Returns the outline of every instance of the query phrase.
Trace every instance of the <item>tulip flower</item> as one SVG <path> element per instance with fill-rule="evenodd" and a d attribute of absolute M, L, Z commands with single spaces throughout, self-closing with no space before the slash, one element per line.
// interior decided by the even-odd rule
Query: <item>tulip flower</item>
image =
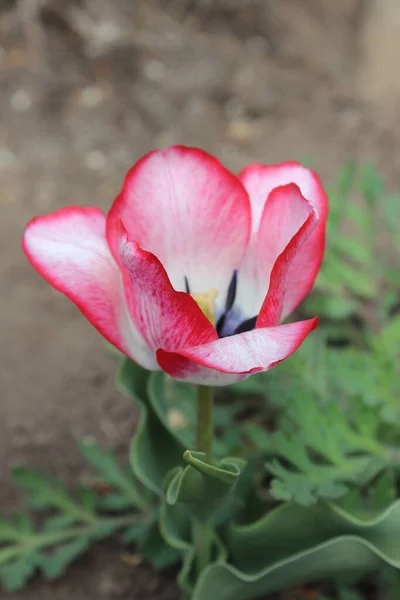
<path fill-rule="evenodd" d="M 23 248 L 33 267 L 55 288 L 71 299 L 86 317 L 109 342 L 146 369 L 162 369 L 174 378 L 211 386 L 235 383 L 251 374 L 269 369 L 293 353 L 317 324 L 317 318 L 281 324 L 310 291 L 319 269 L 323 254 L 327 211 L 327 197 L 316 173 L 297 163 L 291 162 L 268 166 L 252 163 L 236 177 L 210 155 L 198 149 L 176 146 L 151 152 L 135 164 L 127 174 L 121 191 L 106 216 L 99 208 L 72 206 L 32 220 L 24 231 Z"/>

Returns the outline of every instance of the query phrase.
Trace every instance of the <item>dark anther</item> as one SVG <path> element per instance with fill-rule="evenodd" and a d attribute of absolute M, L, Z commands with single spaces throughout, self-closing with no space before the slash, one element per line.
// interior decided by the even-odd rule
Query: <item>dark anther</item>
<path fill-rule="evenodd" d="M 236 329 L 234 333 L 237 334 L 253 330 L 255 326 L 257 318 L 257 316 L 255 316 L 251 318 L 246 320 L 239 325 Z"/>
<path fill-rule="evenodd" d="M 232 276 L 228 289 L 227 295 L 225 303 L 225 308 L 224 312 L 217 321 L 216 328 L 218 334 L 221 338 L 221 333 L 223 328 L 225 324 L 226 318 L 234 303 L 236 297 L 238 273 L 236 269 L 235 269 Z"/>
<path fill-rule="evenodd" d="M 186 293 L 190 294 L 190 289 L 188 279 L 186 276 L 184 276 L 185 286 Z"/>
<path fill-rule="evenodd" d="M 225 306 L 225 312 L 229 311 L 232 307 L 234 303 L 236 295 L 237 287 L 237 275 L 238 273 L 236 269 L 235 269 L 230 283 L 228 289 Z"/>
<path fill-rule="evenodd" d="M 219 337 L 221 337 L 221 332 L 225 323 L 226 317 L 226 313 L 223 313 L 218 320 L 216 324 L 216 330 Z"/>

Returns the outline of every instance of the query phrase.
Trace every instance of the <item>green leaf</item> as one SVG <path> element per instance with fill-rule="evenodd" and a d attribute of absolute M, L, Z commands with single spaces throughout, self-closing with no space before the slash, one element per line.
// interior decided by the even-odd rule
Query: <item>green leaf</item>
<path fill-rule="evenodd" d="M 385 509 L 395 501 L 397 497 L 397 479 L 393 470 L 394 469 L 389 469 L 381 474 L 370 490 L 369 499 L 372 505 L 374 511 L 381 511 Z"/>
<path fill-rule="evenodd" d="M 222 506 L 234 492 L 234 487 L 238 480 L 241 472 L 245 466 L 245 461 L 235 458 L 225 458 L 216 466 L 204 462 L 205 454 L 185 451 L 184 458 L 188 465 L 185 469 L 178 467 L 169 474 L 166 490 L 166 500 L 168 504 L 185 503 L 189 508 L 190 514 L 199 520 L 208 521 Z"/>
<path fill-rule="evenodd" d="M 388 463 L 389 457 L 384 448 L 373 438 L 375 431 L 368 428 L 368 420 L 364 418 L 360 423 L 353 426 L 347 422 L 347 418 L 336 404 L 331 403 L 320 406 L 316 400 L 297 397 L 293 399 L 287 412 L 290 419 L 282 422 L 281 431 L 272 436 L 270 444 L 279 458 L 266 463 L 267 470 L 275 476 L 270 491 L 274 498 L 281 500 L 292 500 L 303 505 L 309 505 L 317 502 L 318 498 L 338 499 L 346 494 L 348 490 L 347 483 L 364 484 L 372 480 Z M 375 429 L 375 422 L 370 425 Z"/>
<path fill-rule="evenodd" d="M 339 596 L 339 600 L 363 600 L 362 596 L 353 590 L 349 588 L 346 586 L 339 586 L 338 590 Z"/>
<path fill-rule="evenodd" d="M 48 517 L 45 521 L 42 529 L 46 532 L 50 532 L 61 531 L 70 527 L 74 525 L 75 519 L 70 516 L 62 514 Z"/>
<path fill-rule="evenodd" d="M 160 532 L 163 538 L 170 547 L 174 548 L 183 560 L 183 564 L 178 576 L 178 582 L 179 586 L 187 596 L 191 597 L 195 581 L 195 553 L 193 539 L 193 530 L 190 512 L 187 505 L 183 503 L 178 503 L 171 505 L 164 501 L 162 504 L 160 516 Z M 227 549 L 215 530 L 210 528 L 209 531 L 211 551 L 211 559 L 213 563 L 216 563 L 227 560 Z M 167 480 L 172 479 L 175 473 L 169 473 Z"/>
<path fill-rule="evenodd" d="M 372 248 L 368 247 L 363 241 L 354 237 L 350 238 L 339 236 L 337 236 L 334 242 L 336 250 L 344 255 L 344 257 L 349 258 L 358 263 L 361 267 L 369 269 L 371 265 L 372 257 Z"/>
<path fill-rule="evenodd" d="M 192 523 L 188 508 L 185 504 L 179 503 L 171 504 L 164 500 L 161 505 L 160 518 L 160 532 L 163 538 L 170 546 L 183 553 L 192 549 Z M 174 475 L 174 469 L 167 477 L 167 481 L 171 479 Z"/>
<path fill-rule="evenodd" d="M 195 571 L 196 571 L 195 566 L 196 557 L 194 549 L 193 547 L 185 556 L 182 567 L 178 575 L 177 581 L 180 588 L 188 598 L 192 598 L 193 592 L 196 584 Z M 218 536 L 214 532 L 210 531 L 211 543 L 212 564 L 215 565 L 221 564 L 225 562 L 227 558 L 227 551 L 225 546 Z"/>
<path fill-rule="evenodd" d="M 275 564 L 257 573 L 251 573 L 244 572 L 227 563 L 223 564 L 211 565 L 202 573 L 191 600 L 206 600 L 217 592 L 219 600 L 251 600 L 308 582 L 334 578 L 339 573 L 344 577 L 360 570 L 371 571 L 379 567 L 381 562 L 374 549 L 360 539 L 337 538 L 299 555 Z"/>
<path fill-rule="evenodd" d="M 365 205 L 365 203 L 357 204 L 351 201 L 345 208 L 345 217 L 355 224 L 360 232 L 366 234 L 370 232 L 374 222 L 371 212 Z"/>
<path fill-rule="evenodd" d="M 249 439 L 253 446 L 264 453 L 271 452 L 273 448 L 273 446 L 270 432 L 266 431 L 266 429 L 261 425 L 257 423 L 251 422 L 246 422 L 243 427 L 245 432 L 246 437 Z"/>
<path fill-rule="evenodd" d="M 268 464 L 268 470 L 277 478 L 272 481 L 270 492 L 273 497 L 278 500 L 289 501 L 293 501 L 303 506 L 308 506 L 314 504 L 321 498 L 338 499 L 345 495 L 348 489 L 345 485 L 336 482 L 329 477 L 329 471 L 324 477 L 322 472 L 320 476 L 322 481 L 313 481 L 312 476 L 306 476 L 300 473 L 292 472 L 284 467 L 276 461 Z"/>
<path fill-rule="evenodd" d="M 95 513 L 96 511 L 98 499 L 96 494 L 94 490 L 88 487 L 83 485 L 79 485 L 76 492 L 77 497 L 81 505 L 84 509 L 90 513 Z"/>
<path fill-rule="evenodd" d="M 106 538 L 119 529 L 126 529 L 137 520 L 136 514 L 110 517 L 96 513 L 100 503 L 93 489 L 79 485 L 73 496 L 58 479 L 47 477 L 36 470 L 19 467 L 12 472 L 16 483 L 26 492 L 29 503 L 34 507 L 40 509 L 56 509 L 56 513 L 45 519 L 41 530 L 36 529 L 31 518 L 24 513 L 17 513 L 8 518 L 0 517 L 0 580 L 8 590 L 19 590 L 37 570 L 41 570 L 46 578 L 52 579 L 61 575 L 70 562 L 87 550 L 93 542 Z M 108 474 L 115 484 L 127 491 L 128 474 L 124 477 L 121 470 L 110 475 L 114 466 L 113 455 L 102 451 L 96 447 L 85 445 L 90 463 L 98 465 L 98 470 Z M 120 493 L 108 496 L 109 506 L 121 510 L 121 498 L 125 511 L 128 499 Z M 154 523 L 149 512 L 144 520 L 146 524 L 145 538 Z M 127 507 L 132 508 L 131 499 Z"/>
<path fill-rule="evenodd" d="M 146 534 L 141 540 L 138 546 L 138 551 L 144 558 L 148 559 L 156 570 L 161 570 L 178 563 L 181 557 L 181 553 L 173 547 L 167 544 L 160 533 L 158 523 L 154 522 L 151 527 L 147 529 Z"/>
<path fill-rule="evenodd" d="M 386 600 L 398 600 L 400 593 L 400 575 L 399 571 L 394 568 L 390 567 L 385 567 L 381 569 L 379 574 L 377 596 L 377 598 L 383 598 Z"/>
<path fill-rule="evenodd" d="M 374 276 L 372 273 L 364 272 L 357 266 L 353 266 L 343 261 L 339 263 L 340 262 L 325 262 L 325 272 L 330 274 L 327 276 L 335 279 L 336 277 L 340 278 L 341 283 L 353 294 L 367 299 L 375 297 L 376 289 Z"/>
<path fill-rule="evenodd" d="M 180 443 L 185 448 L 190 448 L 195 446 L 195 429 L 197 414 L 196 386 L 183 382 L 177 381 L 165 375 L 158 378 L 157 386 L 163 385 L 162 403 L 159 402 L 154 405 L 160 419 L 171 433 Z"/>
<path fill-rule="evenodd" d="M 376 169 L 375 165 L 372 163 L 365 163 L 361 168 L 361 174 L 359 182 L 359 189 L 371 207 L 378 201 L 380 201 L 384 192 L 384 183 L 383 179 Z"/>
<path fill-rule="evenodd" d="M 182 456 L 185 449 L 172 434 L 160 417 L 164 400 L 163 373 L 155 372 L 151 375 L 132 361 L 126 358 L 122 363 L 118 378 L 119 387 L 139 406 L 141 412 L 140 419 L 132 444 L 130 452 L 130 461 L 132 469 L 138 479 L 148 488 L 160 496 L 163 494 L 163 481 L 167 473 L 175 466 L 182 463 Z"/>
<path fill-rule="evenodd" d="M 100 520 L 93 524 L 92 526 L 90 535 L 92 539 L 97 540 L 101 540 L 107 538 L 120 528 L 121 526 L 117 520 L 107 519 L 103 519 L 105 520 Z"/>
<path fill-rule="evenodd" d="M 84 553 L 91 546 L 91 541 L 89 537 L 80 537 L 72 542 L 64 545 L 54 550 L 42 558 L 40 565 L 46 579 L 54 579 L 62 575 L 71 562 Z"/>
<path fill-rule="evenodd" d="M 355 161 L 350 161 L 342 167 L 338 172 L 336 177 L 336 181 L 337 193 L 339 198 L 342 202 L 342 204 L 347 203 L 349 196 L 353 189 L 358 166 Z"/>
<path fill-rule="evenodd" d="M 16 559 L 5 564 L 0 567 L 0 579 L 5 589 L 9 592 L 15 592 L 23 588 L 26 583 L 33 575 L 40 564 L 42 559 L 39 553 L 35 552 L 31 552 L 20 556 Z"/>
<path fill-rule="evenodd" d="M 122 494 L 125 499 L 125 504 L 124 508 L 129 508 L 129 505 L 141 510 L 146 510 L 149 503 L 149 498 L 143 489 L 142 485 L 135 479 L 132 473 L 126 472 L 120 467 L 117 457 L 113 451 L 102 449 L 91 438 L 86 438 L 80 441 L 80 450 L 84 458 L 90 465 L 96 469 L 103 479 Z"/>
<path fill-rule="evenodd" d="M 388 564 L 400 568 L 400 547 L 397 542 L 400 531 L 400 502 L 398 501 L 376 519 L 360 520 L 332 505 L 322 505 L 306 508 L 291 504 L 275 509 L 257 522 L 242 526 L 235 525 L 227 528 L 226 535 L 227 546 L 232 556 L 232 565 L 224 562 L 207 567 L 202 573 L 192 596 L 192 600 L 207 600 L 211 597 L 216 597 L 220 600 L 249 600 L 290 587 L 334 577 L 354 578 Z"/>
<path fill-rule="evenodd" d="M 139 521 L 126 529 L 121 536 L 121 540 L 123 544 L 130 545 L 134 543 L 138 543 L 147 536 L 147 532 L 149 527 L 149 523 L 144 521 Z"/>
<path fill-rule="evenodd" d="M 18 541 L 18 540 L 30 535 L 34 530 L 34 525 L 31 518 L 26 513 L 16 513 L 8 519 L 0 516 L 0 542 Z"/>
<path fill-rule="evenodd" d="M 15 481 L 27 494 L 26 499 L 30 507 L 40 509 L 56 508 L 64 512 L 76 521 L 90 521 L 94 518 L 92 510 L 74 501 L 70 496 L 64 484 L 57 480 L 48 478 L 38 471 L 21 466 L 13 469 L 12 474 Z"/>
<path fill-rule="evenodd" d="M 120 494 L 108 494 L 100 500 L 99 504 L 102 510 L 117 512 L 125 511 L 132 508 L 132 500 L 129 498 Z"/>
<path fill-rule="evenodd" d="M 56 480 L 51 481 L 38 471 L 21 466 L 17 466 L 12 471 L 13 478 L 16 484 L 24 490 L 27 494 L 26 500 L 32 507 L 40 509 L 52 508 L 64 503 L 69 503 L 70 500 L 64 484 Z"/>
<path fill-rule="evenodd" d="M 195 433 L 197 413 L 196 408 L 196 386 L 175 380 L 160 371 L 149 377 L 147 391 L 141 393 L 147 395 L 147 401 L 158 419 L 170 436 L 176 441 L 175 447 L 184 449 L 195 447 Z M 240 434 L 238 430 L 236 420 L 239 413 L 245 409 L 244 403 L 239 402 L 224 404 L 216 404 L 214 410 L 214 418 L 216 433 L 213 442 L 213 455 L 220 458 L 240 448 Z"/>
<path fill-rule="evenodd" d="M 333 504 L 321 503 L 312 507 L 302 507 L 290 503 L 279 507 L 270 512 L 259 520 L 248 525 L 233 525 L 228 528 L 226 535 L 234 564 L 242 568 L 256 570 L 283 559 L 292 553 L 298 553 L 338 536 L 358 536 L 372 543 L 377 543 L 383 553 L 388 553 L 388 562 L 400 560 L 400 547 L 391 547 L 400 529 L 400 501 L 397 501 L 377 517 L 368 519 L 360 519 Z M 270 539 L 274 539 L 274 545 L 270 544 Z"/>
<path fill-rule="evenodd" d="M 344 321 L 357 312 L 358 308 L 358 303 L 354 298 L 346 297 L 341 297 L 336 294 L 333 296 L 327 296 L 313 293 L 307 301 L 306 306 L 307 314 L 314 315 L 322 315 L 330 319 L 337 321 Z"/>
<path fill-rule="evenodd" d="M 258 424 L 253 415 L 251 422 L 241 424 L 247 440 L 268 458 L 266 469 L 274 476 L 270 492 L 278 500 L 292 500 L 305 504 L 315 503 L 320 498 L 337 499 L 346 495 L 353 486 L 364 486 L 364 491 L 374 486 L 374 477 L 397 461 L 398 440 L 393 448 L 382 436 L 382 417 L 393 427 L 398 421 L 400 410 L 397 368 L 400 343 L 400 329 L 394 324 L 373 338 L 372 349 L 359 350 L 353 349 L 338 350 L 327 347 L 322 336 L 315 335 L 307 340 L 293 356 L 266 374 L 255 375 L 238 385 L 233 386 L 233 390 L 244 394 L 257 392 L 266 399 L 259 411 Z M 278 433 L 274 434 L 267 430 L 262 420 L 267 423 L 273 422 Z"/>

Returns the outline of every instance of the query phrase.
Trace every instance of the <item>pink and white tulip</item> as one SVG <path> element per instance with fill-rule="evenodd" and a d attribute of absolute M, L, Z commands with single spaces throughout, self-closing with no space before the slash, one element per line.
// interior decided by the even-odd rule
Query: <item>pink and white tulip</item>
<path fill-rule="evenodd" d="M 268 166 L 254 163 L 235 176 L 210 155 L 198 149 L 177 146 L 147 154 L 128 172 L 121 191 L 107 215 L 95 207 L 69 207 L 32 220 L 25 229 L 23 248 L 32 265 L 52 286 L 69 297 L 108 341 L 145 368 L 152 370 L 162 369 L 175 378 L 208 385 L 226 385 L 241 380 L 250 374 L 269 369 L 293 353 L 317 324 L 317 318 L 280 325 L 309 292 L 317 275 L 323 255 L 327 212 L 327 197 L 316 173 L 294 162 Z"/>

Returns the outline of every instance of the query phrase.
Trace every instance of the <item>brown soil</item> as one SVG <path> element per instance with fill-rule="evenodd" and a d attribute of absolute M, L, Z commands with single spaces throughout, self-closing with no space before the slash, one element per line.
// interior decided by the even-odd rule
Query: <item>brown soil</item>
<path fill-rule="evenodd" d="M 6 468 L 22 462 L 75 481 L 85 475 L 75 442 L 86 433 L 124 453 L 137 418 L 129 403 L 113 387 L 113 363 L 97 335 L 71 303 L 51 290 L 30 268 L 20 249 L 20 238 L 27 219 L 69 204 L 97 204 L 106 209 L 117 193 L 126 169 L 142 154 L 153 147 L 177 143 L 200 146 L 217 155 L 234 171 L 251 161 L 272 162 L 309 157 L 326 181 L 346 159 L 360 157 L 375 160 L 392 186 L 400 186 L 400 139 L 398 127 L 400 112 L 400 6 L 397 0 L 282 0 L 278 2 L 263 0 L 94 0 L 19 0 L 18 12 L 13 1 L 0 3 L 1 130 L 0 135 L 1 207 L 0 236 L 2 301 L 0 343 L 2 406 L 0 449 Z M 61 580 L 50 584 L 36 582 L 15 597 L 22 599 L 86 600 L 102 598 L 173 599 L 179 596 L 169 578 L 153 574 L 147 566 L 133 570 L 120 561 L 118 548 L 110 542 L 102 545 L 80 561 Z M 1 508 L 9 511 L 18 500 L 6 470 L 2 469 Z"/>

